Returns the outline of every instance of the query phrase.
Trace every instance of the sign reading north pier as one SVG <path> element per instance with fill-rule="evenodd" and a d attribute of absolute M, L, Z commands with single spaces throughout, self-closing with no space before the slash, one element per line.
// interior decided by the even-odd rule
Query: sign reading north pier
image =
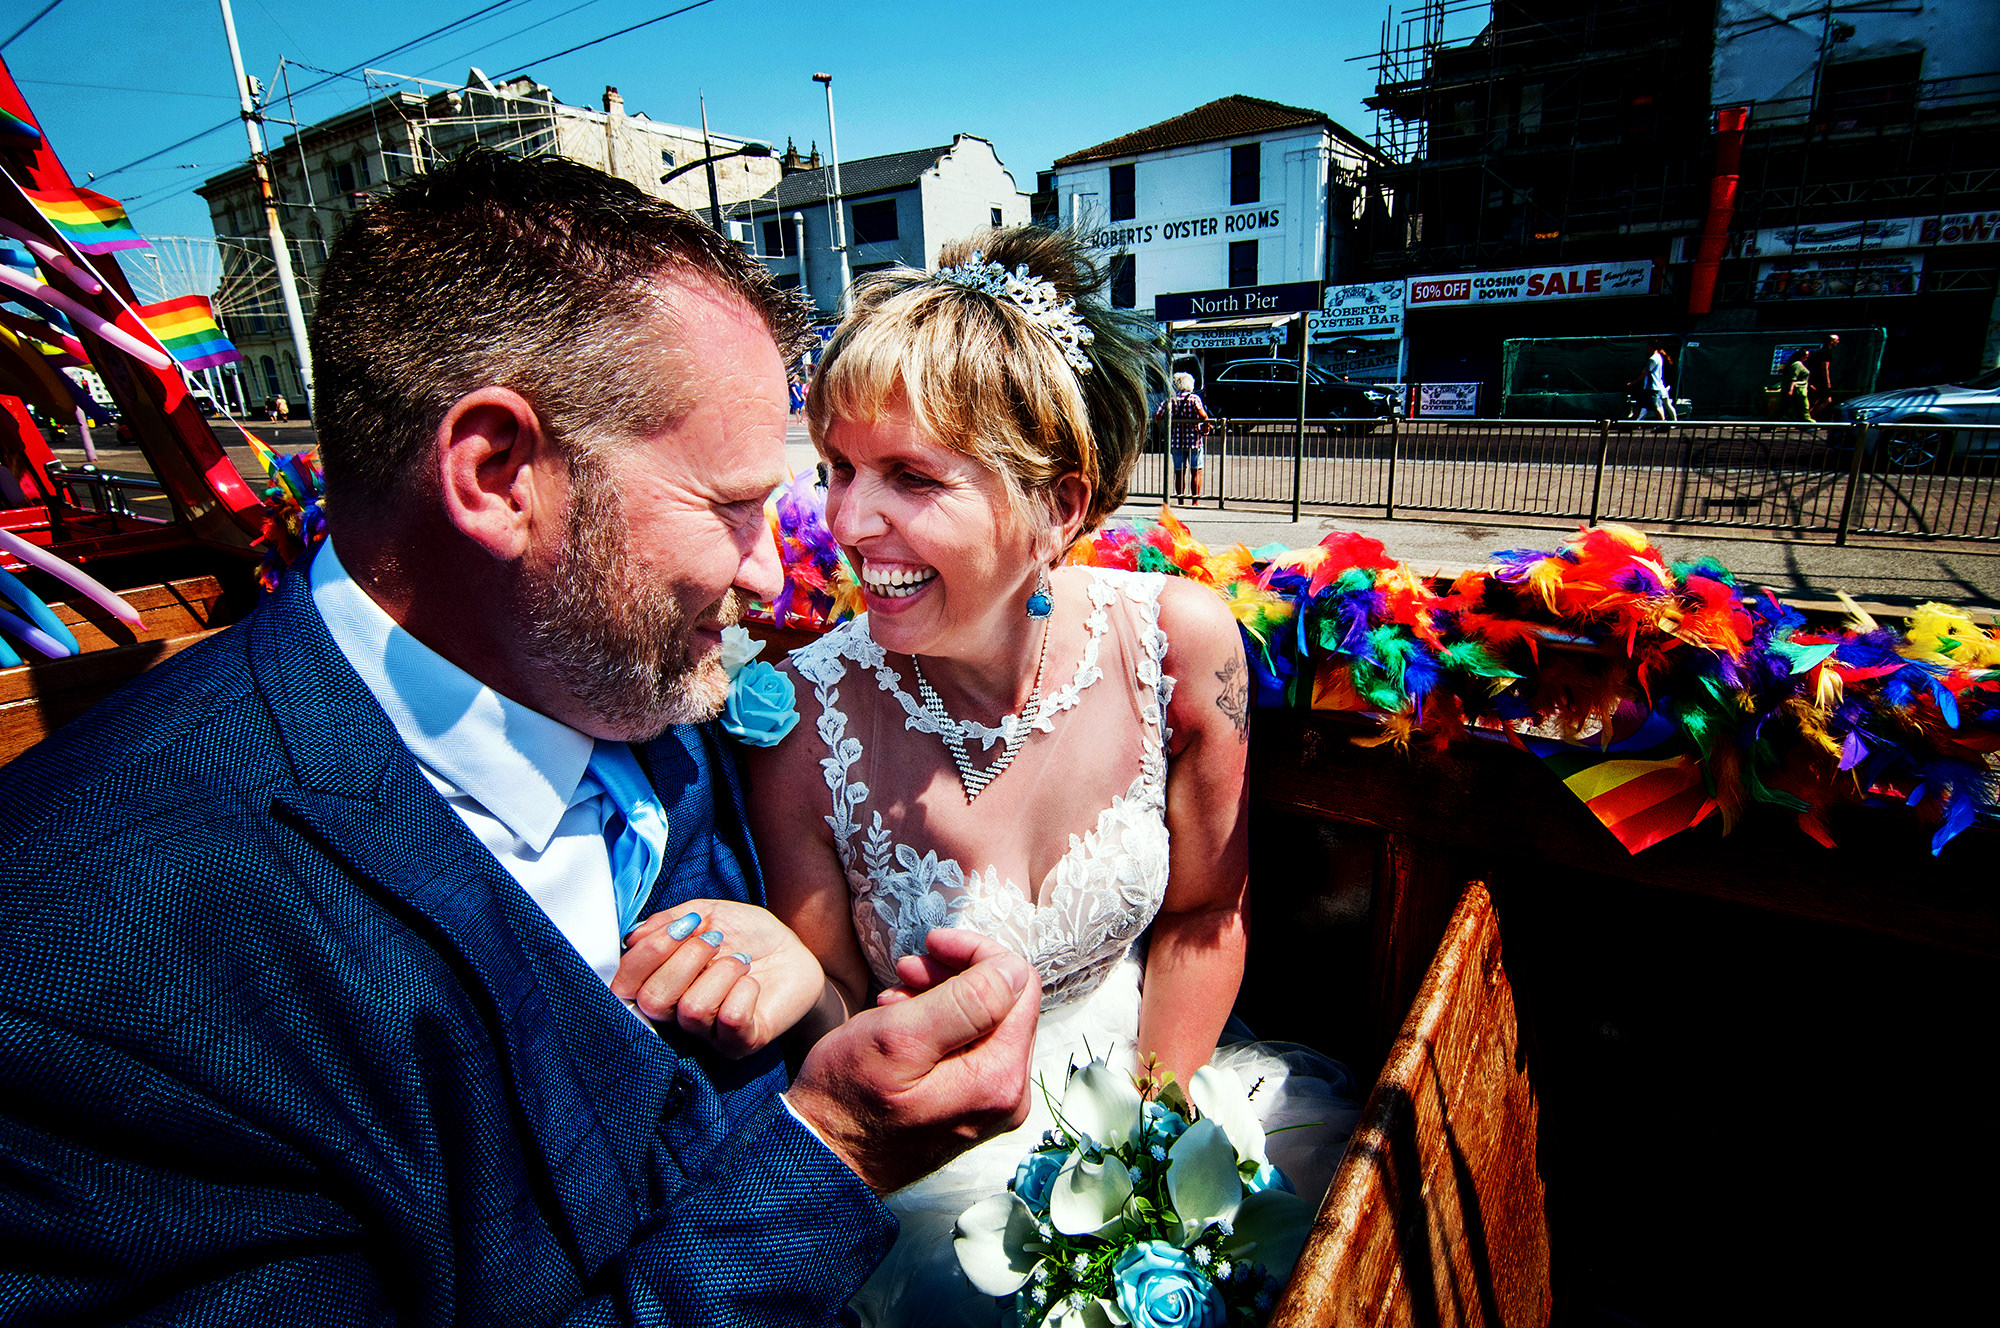
<path fill-rule="evenodd" d="M 1286 314 L 1316 309 L 1320 302 L 1320 285 L 1316 282 L 1297 282 L 1190 292 L 1166 293 L 1155 296 L 1155 318 L 1159 323 L 1194 319 Z"/>

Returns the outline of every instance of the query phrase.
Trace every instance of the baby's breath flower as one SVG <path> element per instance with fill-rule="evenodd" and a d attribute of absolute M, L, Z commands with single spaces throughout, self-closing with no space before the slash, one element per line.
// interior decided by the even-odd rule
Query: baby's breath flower
<path fill-rule="evenodd" d="M 1167 1157 L 1167 1151 L 1163 1145 L 1155 1144 L 1150 1147 L 1150 1154 L 1155 1161 L 1165 1161 Z"/>
<path fill-rule="evenodd" d="M 1128 1167 L 1128 1173 L 1132 1181 L 1136 1184 L 1143 1181 L 1144 1175 L 1143 1170 L 1139 1167 L 1135 1165 Z"/>
<path fill-rule="evenodd" d="M 1191 1256 L 1196 1264 L 1205 1267 L 1209 1265 L 1214 1256 L 1206 1245 L 1196 1245 L 1191 1252 Z"/>
<path fill-rule="evenodd" d="M 1214 1276 L 1218 1281 L 1227 1280 L 1231 1277 L 1234 1268 L 1230 1260 L 1224 1259 L 1215 1264 Z"/>
<path fill-rule="evenodd" d="M 1044 1287 L 1038 1285 L 1030 1289 L 1030 1296 L 1033 1302 L 1039 1306 L 1046 1302 L 1048 1293 Z"/>
<path fill-rule="evenodd" d="M 1071 1267 L 1074 1274 L 1080 1278 L 1088 1272 L 1089 1262 L 1088 1257 L 1080 1251 L 1072 1260 Z"/>
<path fill-rule="evenodd" d="M 1216 1230 L 1225 1239 L 1234 1235 L 1233 1223 L 1228 1218 L 1218 1218 L 1214 1224 Z"/>
<path fill-rule="evenodd" d="M 1038 1283 L 1045 1283 L 1051 1275 L 1048 1265 L 1044 1262 L 1038 1262 L 1033 1270 L 1032 1276 L 1034 1281 Z"/>

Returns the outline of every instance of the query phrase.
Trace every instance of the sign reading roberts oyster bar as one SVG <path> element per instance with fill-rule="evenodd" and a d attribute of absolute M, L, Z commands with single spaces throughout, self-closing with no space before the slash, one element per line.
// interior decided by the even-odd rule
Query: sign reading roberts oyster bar
<path fill-rule="evenodd" d="M 1502 301 L 1518 303 L 1585 298 L 1646 295 L 1658 289 L 1658 265 L 1654 259 L 1561 265 L 1511 270 L 1409 278 L 1407 307 L 1462 305 Z"/>
<path fill-rule="evenodd" d="M 1389 335 L 1402 335 L 1405 300 L 1405 282 L 1398 280 L 1330 286 L 1326 289 L 1321 308 L 1310 316 L 1309 327 L 1311 338 L 1317 342 L 1340 337 Z"/>

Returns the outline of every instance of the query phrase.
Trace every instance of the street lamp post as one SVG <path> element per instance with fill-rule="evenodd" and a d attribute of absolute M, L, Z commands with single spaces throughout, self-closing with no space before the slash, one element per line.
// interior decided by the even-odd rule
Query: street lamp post
<path fill-rule="evenodd" d="M 820 83 L 825 87 L 829 124 L 829 144 L 832 180 L 831 204 L 834 247 L 838 257 L 840 286 L 839 308 L 844 310 L 847 291 L 851 280 L 850 267 L 845 234 L 841 178 L 831 85 L 832 75 L 824 72 L 812 75 L 813 81 Z"/>
<path fill-rule="evenodd" d="M 663 185 L 682 175 L 699 168 L 706 168 L 710 202 L 711 225 L 720 233 L 722 229 L 716 180 L 713 163 L 734 157 L 767 158 L 772 155 L 772 149 L 767 143 L 747 142 L 737 148 L 721 153 L 715 153 L 677 167 L 658 178 Z M 706 127 L 704 123 L 704 132 L 706 140 Z"/>

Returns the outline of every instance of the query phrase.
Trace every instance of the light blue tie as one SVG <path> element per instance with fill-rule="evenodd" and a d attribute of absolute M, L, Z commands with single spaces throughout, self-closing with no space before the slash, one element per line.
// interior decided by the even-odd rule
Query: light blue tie
<path fill-rule="evenodd" d="M 586 767 L 614 808 L 605 818 L 603 829 L 608 849 L 619 916 L 619 935 L 621 940 L 634 926 L 660 872 L 669 831 L 666 814 L 627 743 L 599 740 Z"/>

